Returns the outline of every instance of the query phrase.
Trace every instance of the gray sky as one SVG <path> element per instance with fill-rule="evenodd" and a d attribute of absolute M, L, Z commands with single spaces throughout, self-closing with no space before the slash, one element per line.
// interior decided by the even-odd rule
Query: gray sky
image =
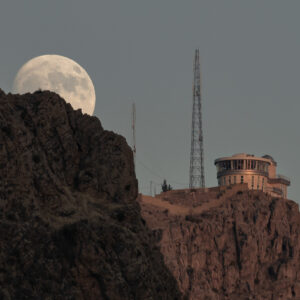
<path fill-rule="evenodd" d="M 188 187 L 192 98 L 192 66 L 195 47 L 199 47 L 201 60 L 204 139 L 206 182 L 209 187 L 217 185 L 214 158 L 245 152 L 257 155 L 271 154 L 278 163 L 278 172 L 290 177 L 292 182 L 289 192 L 289 198 L 298 200 L 300 180 L 296 169 L 300 169 L 299 150 L 300 145 L 299 132 L 300 40 L 299 36 L 300 20 L 300 1 L 254 0 L 225 0 L 189 1 L 175 0 L 127 1 L 101 0 L 89 1 L 75 0 L 27 1 L 2 0 L 0 15 L 0 35 L 1 39 L 0 58 L 0 85 L 6 92 L 10 91 L 13 80 L 19 68 L 29 59 L 44 54 L 59 54 L 75 60 L 86 69 L 94 83 L 97 97 L 95 115 L 99 117 L 105 129 L 112 130 L 125 136 L 129 144 L 131 143 L 131 109 L 132 99 L 136 102 L 137 114 L 137 173 L 141 192 L 148 193 L 150 180 L 159 185 L 165 177 L 174 188 Z M 161 191 L 157 184 L 156 191 Z"/>

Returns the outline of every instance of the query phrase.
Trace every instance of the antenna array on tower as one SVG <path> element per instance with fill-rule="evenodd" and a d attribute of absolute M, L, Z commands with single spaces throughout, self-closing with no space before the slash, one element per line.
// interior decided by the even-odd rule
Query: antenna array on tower
<path fill-rule="evenodd" d="M 196 49 L 195 53 L 194 64 L 194 72 L 193 95 L 193 102 L 192 121 L 191 144 L 190 162 L 189 187 L 192 188 L 205 188 L 204 167 L 203 140 L 202 124 L 201 99 L 201 81 L 200 70 L 199 53 L 199 49 Z"/>

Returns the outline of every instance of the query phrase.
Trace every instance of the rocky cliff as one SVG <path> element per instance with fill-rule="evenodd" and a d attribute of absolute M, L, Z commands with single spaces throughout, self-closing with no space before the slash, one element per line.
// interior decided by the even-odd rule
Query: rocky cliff
<path fill-rule="evenodd" d="M 6 95 L 0 90 L 0 299 L 101 299 L 179 299 L 180 295 L 175 281 L 163 263 L 163 259 L 152 240 L 152 236 L 140 216 L 139 206 L 135 200 L 137 195 L 137 183 L 134 172 L 132 154 L 124 138 L 108 131 L 103 130 L 99 120 L 76 111 L 56 94 L 48 92 L 20 95 Z"/>
<path fill-rule="evenodd" d="M 221 300 L 226 299 L 235 300 L 258 299 L 279 300 L 300 299 L 300 217 L 298 205 L 292 201 L 279 198 L 273 198 L 261 192 L 248 190 L 246 185 L 236 185 L 227 189 L 217 188 L 202 190 L 182 190 L 163 193 L 155 198 L 147 196 L 140 196 L 139 200 L 141 204 L 142 214 L 148 225 L 152 230 L 157 243 L 160 247 L 166 264 L 175 277 L 183 294 L 192 300 Z"/>

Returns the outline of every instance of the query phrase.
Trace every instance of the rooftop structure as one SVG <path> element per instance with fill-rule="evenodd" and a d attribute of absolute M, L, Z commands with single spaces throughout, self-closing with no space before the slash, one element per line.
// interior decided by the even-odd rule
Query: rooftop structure
<path fill-rule="evenodd" d="M 290 180 L 286 177 L 282 175 L 276 174 L 277 162 L 269 155 L 265 155 L 261 157 L 257 157 L 253 155 L 244 153 L 236 154 L 230 157 L 223 157 L 215 160 L 215 164 L 217 168 L 217 173 L 218 185 L 221 186 L 230 185 L 240 183 L 247 183 L 249 189 L 261 190 L 274 196 L 287 198 L 287 188 L 290 184 Z"/>

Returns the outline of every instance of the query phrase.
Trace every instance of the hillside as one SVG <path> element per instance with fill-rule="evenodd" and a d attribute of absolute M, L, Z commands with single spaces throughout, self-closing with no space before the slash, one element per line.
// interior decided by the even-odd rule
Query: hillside
<path fill-rule="evenodd" d="M 164 256 L 165 263 L 176 279 L 182 293 L 192 300 L 243 300 L 254 299 L 283 300 L 300 299 L 300 220 L 299 207 L 295 202 L 278 198 L 273 198 L 260 191 L 250 191 L 244 183 L 226 188 L 214 188 L 202 190 L 181 190 L 166 192 L 154 197 L 139 195 L 143 218 L 153 231 L 153 235 Z"/>
<path fill-rule="evenodd" d="M 56 94 L 49 92 L 37 92 L 33 94 L 17 95 L 6 94 L 0 90 L 0 299 L 97 299 L 114 300 L 123 299 L 172 300 L 184 298 L 194 300 L 237 300 L 256 299 L 285 300 L 300 299 L 300 217 L 298 205 L 293 201 L 280 198 L 273 198 L 259 191 L 249 191 L 245 185 L 237 185 L 226 188 L 169 191 L 153 197 L 137 195 L 137 182 L 134 171 L 132 152 L 123 137 L 103 129 L 98 119 L 75 110 Z"/>
<path fill-rule="evenodd" d="M 23 299 L 110 299 L 179 299 L 180 295 L 175 281 L 163 263 L 163 258 L 153 243 L 152 236 L 141 218 L 139 207 L 136 201 L 137 193 L 137 182 L 134 171 L 132 153 L 124 138 L 103 129 L 99 120 L 75 110 L 56 94 L 49 92 L 37 92 L 33 94 L 17 95 L 6 94 L 0 90 L 0 299 L 8 300 Z"/>

